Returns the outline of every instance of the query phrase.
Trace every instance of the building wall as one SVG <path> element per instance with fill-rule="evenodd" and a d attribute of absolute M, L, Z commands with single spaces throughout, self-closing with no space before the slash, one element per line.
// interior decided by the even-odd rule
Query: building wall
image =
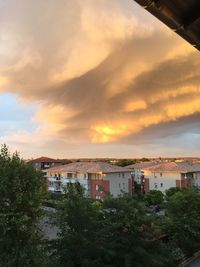
<path fill-rule="evenodd" d="M 79 182 L 85 189 L 85 194 L 88 195 L 89 195 L 89 185 L 88 174 L 72 172 L 54 171 L 47 170 L 46 173 L 47 173 L 46 175 L 48 178 L 48 190 L 51 191 L 55 191 L 55 188 L 58 188 L 58 186 L 63 186 L 61 187 L 67 186 L 67 183 L 72 183 Z M 60 180 L 55 181 L 56 176 L 60 178 Z"/>
<path fill-rule="evenodd" d="M 110 189 L 110 185 L 108 180 L 98 179 L 92 179 L 90 182 L 91 191 L 90 196 L 94 199 L 102 199 L 106 197 L 109 193 Z"/>
<path fill-rule="evenodd" d="M 123 194 L 124 193 L 129 193 L 129 179 L 131 179 L 131 172 L 129 173 L 110 173 L 105 175 L 104 179 L 109 181 L 110 187 L 110 194 L 114 197 L 116 197 Z"/>
<path fill-rule="evenodd" d="M 181 174 L 179 173 L 170 173 L 168 172 L 164 173 L 159 173 L 147 171 L 144 171 L 145 181 L 147 180 L 145 179 L 149 179 L 149 190 L 159 190 L 164 193 L 165 191 L 166 190 L 172 187 L 176 187 L 177 185 L 177 181 L 181 180 Z"/>
<path fill-rule="evenodd" d="M 128 192 L 131 196 L 133 194 L 134 190 L 134 181 L 132 177 L 130 178 L 128 178 Z"/>
<path fill-rule="evenodd" d="M 143 175 L 144 175 L 144 172 L 142 170 L 136 169 L 135 168 L 134 175 L 134 181 L 138 183 L 139 184 L 141 184 L 141 180 Z"/>
<path fill-rule="evenodd" d="M 79 182 L 86 190 L 86 195 L 87 195 L 93 198 L 100 199 L 104 198 L 107 193 L 110 193 L 114 198 L 125 193 L 131 193 L 132 180 L 131 179 L 131 173 L 115 173 L 101 174 L 103 173 L 95 174 L 73 173 L 68 173 L 60 171 L 53 171 L 47 170 L 48 184 L 48 190 L 53 191 L 56 187 L 57 191 L 59 189 L 58 184 L 65 185 L 70 182 Z M 60 177 L 58 182 L 55 177 Z M 101 187 L 104 189 L 101 191 Z M 99 187 L 100 189 L 98 189 L 98 185 Z"/>
<path fill-rule="evenodd" d="M 37 170 L 44 170 L 52 167 L 61 165 L 61 163 L 59 162 L 35 162 L 37 163 L 33 163 L 34 168 Z"/>
<path fill-rule="evenodd" d="M 196 186 L 200 187 L 200 172 L 196 172 L 194 175 L 194 186 Z"/>
<path fill-rule="evenodd" d="M 37 170 L 41 170 L 41 163 L 33 163 L 34 168 Z"/>
<path fill-rule="evenodd" d="M 145 192 L 146 193 L 150 191 L 150 181 L 149 183 L 150 179 L 149 178 L 145 178 L 144 181 L 144 190 L 143 194 Z"/>

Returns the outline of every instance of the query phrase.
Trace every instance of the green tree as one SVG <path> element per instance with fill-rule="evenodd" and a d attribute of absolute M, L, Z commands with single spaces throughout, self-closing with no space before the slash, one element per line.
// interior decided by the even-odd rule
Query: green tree
<path fill-rule="evenodd" d="M 158 190 L 153 190 L 149 191 L 149 192 L 145 194 L 144 199 L 145 203 L 148 205 L 158 205 L 162 204 L 164 200 L 164 196 L 162 192 Z"/>
<path fill-rule="evenodd" d="M 96 258 L 98 253 L 98 246 L 95 246 L 95 240 L 97 237 L 97 233 L 98 231 L 100 218 L 102 215 L 99 211 L 100 206 L 95 202 L 90 199 L 85 197 L 83 188 L 77 183 L 75 184 L 69 184 L 63 197 L 58 206 L 58 211 L 55 218 L 56 224 L 60 230 L 59 233 L 58 238 L 53 245 L 52 262 L 54 262 L 54 266 L 68 266 L 72 267 L 85 266 L 95 266 L 96 262 Z"/>
<path fill-rule="evenodd" d="M 139 197 L 142 197 L 142 187 L 140 182 L 140 184 L 135 181 L 134 182 L 134 194 Z"/>
<path fill-rule="evenodd" d="M 139 160 L 141 162 L 149 162 L 151 160 L 149 159 L 144 157 Z"/>
<path fill-rule="evenodd" d="M 152 223 L 152 218 L 146 215 L 145 208 L 142 203 L 128 196 L 121 197 L 115 199 L 110 196 L 103 202 L 94 201 L 84 197 L 84 192 L 78 183 L 68 187 L 61 203 L 56 217 L 57 225 L 61 229 L 57 240 L 55 241 L 51 255 L 54 266 L 63 267 L 91 267 L 95 266 L 98 267 L 102 266 L 113 267 L 127 267 L 131 266 L 142 267 L 158 267 L 173 266 L 173 259 L 168 248 L 159 240 L 160 233 L 157 232 Z"/>
<path fill-rule="evenodd" d="M 121 159 L 117 161 L 116 165 L 123 167 L 125 167 L 129 165 L 135 164 L 136 162 L 136 160 L 122 159 Z"/>
<path fill-rule="evenodd" d="M 135 199 L 125 195 L 125 196 L 117 198 L 107 198 L 103 203 L 104 219 L 102 227 L 98 233 L 100 237 L 98 241 L 103 246 L 102 261 L 102 266 L 111 266 L 119 267 L 126 266 L 151 267 L 174 266 L 173 257 L 170 257 L 171 253 L 168 247 L 159 240 L 161 233 L 153 224 L 153 218 L 146 215 L 146 210 L 143 204 Z"/>
<path fill-rule="evenodd" d="M 192 255 L 195 252 L 199 250 L 200 246 L 200 223 L 199 225 L 200 217 L 200 194 L 199 190 L 195 189 L 190 189 L 192 190 L 187 190 L 178 192 L 172 195 L 169 199 L 167 206 L 167 211 L 168 217 L 167 224 L 167 230 L 172 239 L 178 248 L 181 248 L 185 255 L 188 256 Z"/>
<path fill-rule="evenodd" d="M 43 263 L 43 249 L 37 225 L 41 212 L 40 207 L 45 191 L 45 183 L 43 175 L 35 170 L 32 166 L 26 164 L 22 161 L 17 153 L 10 154 L 7 147 L 3 145 L 0 151 L 0 181 L 1 179 L 0 188 L 0 265 L 5 267 L 38 266 Z"/>
<path fill-rule="evenodd" d="M 185 188 L 176 187 L 173 187 L 169 188 L 167 191 L 166 189 L 165 196 L 166 194 L 166 199 L 168 199 L 174 195 L 174 194 L 178 192 L 182 192 L 186 190 Z"/>

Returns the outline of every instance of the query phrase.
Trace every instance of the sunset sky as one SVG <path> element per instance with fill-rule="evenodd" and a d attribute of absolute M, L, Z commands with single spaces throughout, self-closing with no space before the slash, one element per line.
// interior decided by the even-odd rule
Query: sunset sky
<path fill-rule="evenodd" d="M 155 18 L 131 0 L 0 0 L 0 142 L 8 144 L 12 151 L 17 150 L 26 158 L 41 156 L 48 156 L 58 158 L 99 157 L 119 157 L 192 156 L 200 156 L 200 53 Z"/>

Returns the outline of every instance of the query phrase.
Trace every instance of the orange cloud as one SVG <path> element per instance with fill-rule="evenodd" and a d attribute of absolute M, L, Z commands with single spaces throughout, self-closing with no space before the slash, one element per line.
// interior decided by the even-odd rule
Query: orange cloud
<path fill-rule="evenodd" d="M 86 0 L 82 1 L 75 0 L 67 1 L 63 0 L 43 2 L 40 7 L 35 2 L 17 0 L 13 7 L 10 6 L 9 1 L 5 3 L 3 22 L 0 26 L 6 37 L 0 47 L 0 54 L 4 54 L 4 59 L 0 64 L 0 90 L 13 92 L 26 101 L 36 101 L 40 103 L 35 120 L 43 123 L 43 127 L 38 133 L 43 141 L 48 135 L 57 140 L 56 142 L 85 143 L 90 142 L 97 143 L 120 142 L 124 138 L 140 133 L 153 126 L 172 121 L 177 121 L 184 117 L 199 113 L 200 96 L 199 85 L 200 58 L 188 44 L 163 26 L 156 22 L 152 22 L 153 18 L 140 19 L 139 12 L 144 12 L 131 2 L 132 10 L 123 9 L 124 1 L 120 0 L 112 1 L 101 0 L 97 1 Z"/>

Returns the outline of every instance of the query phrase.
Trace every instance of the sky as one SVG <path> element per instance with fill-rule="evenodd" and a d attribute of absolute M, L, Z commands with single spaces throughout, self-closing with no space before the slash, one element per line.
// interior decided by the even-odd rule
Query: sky
<path fill-rule="evenodd" d="M 140 157 L 179 156 L 200 156 L 200 53 L 132 0 L 50 0 L 46 1 L 34 0 L 0 0 L 0 144 L 6 143 L 12 151 L 18 150 L 24 158 L 46 156 L 58 158 L 101 157 L 132 158 Z"/>

